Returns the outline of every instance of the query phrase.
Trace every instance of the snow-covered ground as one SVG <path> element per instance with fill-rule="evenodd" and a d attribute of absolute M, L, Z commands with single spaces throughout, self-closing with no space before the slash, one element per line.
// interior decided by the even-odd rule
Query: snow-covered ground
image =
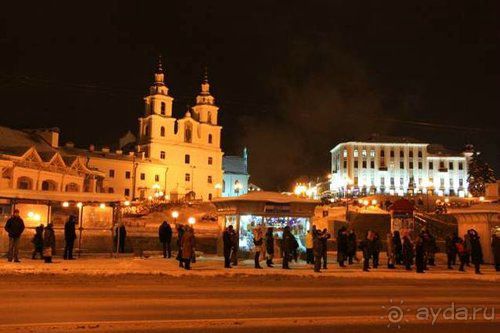
<path fill-rule="evenodd" d="M 187 276 L 213 277 L 220 276 L 264 276 L 268 275 L 314 277 L 334 277 L 382 279 L 388 278 L 407 279 L 440 280 L 463 280 L 500 281 L 500 276 L 491 265 L 483 266 L 483 275 L 477 275 L 473 273 L 473 268 L 468 268 L 466 272 L 458 272 L 457 267 L 453 270 L 448 270 L 444 265 L 444 259 L 442 255 L 438 255 L 438 266 L 434 267 L 424 274 L 418 274 L 414 271 L 408 272 L 401 267 L 395 270 L 390 270 L 385 267 L 386 260 L 382 255 L 380 267 L 369 272 L 362 272 L 360 262 L 346 268 L 340 268 L 334 261 L 336 254 L 332 251 L 329 255 L 329 270 L 324 270 L 320 273 L 314 273 L 311 266 L 302 261 L 291 264 L 292 270 L 282 270 L 279 263 L 273 268 L 266 268 L 259 270 L 253 269 L 253 260 L 241 261 L 238 266 L 228 269 L 223 269 L 223 258 L 214 256 L 205 256 L 198 258 L 191 271 L 187 271 L 178 267 L 178 262 L 174 259 L 164 259 L 157 256 L 144 259 L 128 256 L 116 258 L 107 257 L 95 258 L 83 258 L 71 261 L 67 261 L 56 258 L 53 264 L 46 264 L 39 260 L 24 259 L 21 263 L 9 263 L 5 260 L 0 262 L 0 276 L 13 274 L 18 275 L 48 274 L 69 275 L 76 274 L 80 275 L 107 276 L 132 274 L 149 275 L 161 275 L 178 277 Z M 264 262 L 260 263 L 264 266 Z"/>

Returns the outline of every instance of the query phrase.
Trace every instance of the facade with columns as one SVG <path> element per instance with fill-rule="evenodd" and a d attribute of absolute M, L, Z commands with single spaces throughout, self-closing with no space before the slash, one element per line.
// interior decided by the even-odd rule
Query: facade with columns
<path fill-rule="evenodd" d="M 440 145 L 430 144 L 407 138 L 372 136 L 366 140 L 340 143 L 331 150 L 331 176 L 330 191 L 340 196 L 349 195 L 380 194 L 403 195 L 433 192 L 438 195 L 464 196 L 468 194 L 467 172 L 469 152 L 453 152 Z"/>
<path fill-rule="evenodd" d="M 207 200 L 221 196 L 222 182 L 222 173 L 221 127 L 218 123 L 218 108 L 211 93 L 207 75 L 203 78 L 200 92 L 196 98 L 196 104 L 179 119 L 173 118 L 172 107 L 173 97 L 169 95 L 169 90 L 165 82 L 165 74 L 160 62 L 154 75 L 154 81 L 149 90 L 149 94 L 144 99 L 145 105 L 144 114 L 140 117 L 136 147 L 135 151 L 129 152 L 118 150 L 112 151 L 108 149 L 79 151 L 73 152 L 85 155 L 88 159 L 89 166 L 102 172 L 106 175 L 103 186 L 105 191 L 122 194 L 126 199 L 146 198 L 162 196 L 174 200 L 185 198 Z"/>

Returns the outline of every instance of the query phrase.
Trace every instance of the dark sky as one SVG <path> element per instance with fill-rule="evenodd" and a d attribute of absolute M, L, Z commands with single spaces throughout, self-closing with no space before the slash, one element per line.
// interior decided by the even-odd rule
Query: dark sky
<path fill-rule="evenodd" d="M 197 94 L 204 65 L 208 66 L 212 90 L 221 109 L 220 118 L 223 127 L 223 148 L 226 154 L 237 154 L 245 146 L 249 147 L 251 180 L 267 189 L 288 189 L 292 181 L 302 176 L 324 176 L 329 169 L 329 150 L 339 142 L 376 133 L 410 136 L 460 149 L 467 143 L 473 143 L 499 171 L 498 134 L 500 98 L 500 1 L 494 1 L 259 1 L 207 1 L 98 1 L 23 1 L 16 5 L 2 5 L 0 15 L 0 124 L 16 128 L 61 127 L 63 142 L 72 141 L 81 146 L 111 144 L 129 129 L 136 131 L 138 118 L 143 112 L 142 100 L 151 81 L 155 59 L 160 52 L 165 60 L 166 80 L 174 99 L 174 114 L 181 116 Z"/>

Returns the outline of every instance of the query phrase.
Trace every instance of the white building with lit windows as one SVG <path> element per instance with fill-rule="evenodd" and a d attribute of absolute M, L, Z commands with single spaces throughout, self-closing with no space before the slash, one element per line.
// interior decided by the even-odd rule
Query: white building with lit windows
<path fill-rule="evenodd" d="M 440 145 L 431 144 L 412 139 L 400 137 L 390 137 L 374 135 L 366 140 L 340 143 L 331 150 L 331 177 L 330 190 L 340 196 L 349 195 L 382 194 L 400 195 L 432 192 L 439 195 L 462 196 L 468 195 L 467 172 L 468 158 L 472 155 L 468 152 L 453 152 Z"/>

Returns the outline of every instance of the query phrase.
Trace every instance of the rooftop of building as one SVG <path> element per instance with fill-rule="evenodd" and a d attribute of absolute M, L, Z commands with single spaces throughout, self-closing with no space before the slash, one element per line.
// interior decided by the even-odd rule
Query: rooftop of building
<path fill-rule="evenodd" d="M 0 154 L 4 154 L 18 156 L 22 156 L 26 151 L 32 147 L 34 147 L 42 158 L 49 156 L 52 157 L 57 150 L 53 147 L 39 135 L 37 134 L 35 130 L 17 130 L 2 126 L 0 126 Z"/>

